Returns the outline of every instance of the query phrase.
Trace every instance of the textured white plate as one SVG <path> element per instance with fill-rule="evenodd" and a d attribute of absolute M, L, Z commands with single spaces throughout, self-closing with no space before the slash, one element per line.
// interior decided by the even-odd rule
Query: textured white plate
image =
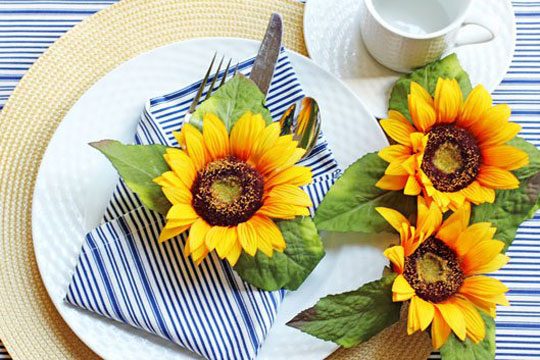
<path fill-rule="evenodd" d="M 304 35 L 310 57 L 319 65 L 343 80 L 361 99 L 371 113 L 378 117 L 383 117 L 386 113 L 391 88 L 399 74 L 382 66 L 370 56 L 363 44 L 360 31 L 362 4 L 363 0 L 309 0 L 306 4 L 304 18 Z M 487 43 L 463 46 L 449 50 L 448 53 L 456 52 L 463 67 L 469 74 L 473 85 L 481 83 L 491 92 L 498 85 L 505 75 L 511 62 L 515 46 L 515 18 L 510 0 L 473 0 L 466 20 L 483 24 L 494 31 L 495 39 Z M 467 26 L 459 35 L 459 40 L 475 38 L 477 31 L 485 31 L 477 26 Z"/>
<path fill-rule="evenodd" d="M 174 344 L 147 333 L 65 304 L 63 300 L 85 234 L 99 223 L 118 177 L 106 159 L 86 144 L 91 141 L 108 138 L 131 142 L 140 114 L 147 99 L 182 87 L 201 78 L 214 51 L 240 60 L 253 56 L 257 51 L 258 43 L 250 40 L 213 38 L 192 40 L 162 47 L 141 55 L 121 65 L 98 82 L 75 104 L 57 130 L 49 145 L 40 168 L 33 200 L 33 232 L 36 257 L 44 283 L 58 311 L 79 337 L 98 354 L 107 359 L 183 359 L 195 357 Z M 334 344 L 318 340 L 284 325 L 298 312 L 314 304 L 318 298 L 329 294 L 353 289 L 368 281 L 379 278 L 385 262 L 381 250 L 387 245 L 387 241 L 359 242 L 358 235 L 327 237 L 327 255 L 307 281 L 298 291 L 287 295 L 276 322 L 260 354 L 262 359 L 322 359 L 336 348 Z M 338 80 L 305 57 L 292 53 L 290 57 L 307 94 L 318 99 L 322 112 L 323 130 L 340 165 L 344 168 L 364 153 L 376 150 L 387 144 L 378 125 L 358 99 Z"/>

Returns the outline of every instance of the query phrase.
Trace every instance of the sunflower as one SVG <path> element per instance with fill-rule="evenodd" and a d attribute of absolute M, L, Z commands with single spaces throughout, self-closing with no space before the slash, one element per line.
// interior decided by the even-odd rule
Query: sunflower
<path fill-rule="evenodd" d="M 231 265 L 235 264 L 243 250 L 254 257 L 258 249 L 268 256 L 272 256 L 273 250 L 284 251 L 286 244 L 279 228 L 272 219 L 291 219 L 300 215 L 309 215 L 309 208 L 312 204 L 307 194 L 299 187 L 309 184 L 312 180 L 311 169 L 295 165 L 306 151 L 298 147 L 291 135 L 281 136 L 279 124 L 275 123 L 266 126 L 261 115 L 247 112 L 236 122 L 229 135 L 224 124 L 217 116 L 210 114 L 204 116 L 202 133 L 189 123 L 184 125 L 181 131 L 173 133 L 182 149 L 168 148 L 164 157 L 171 170 L 154 179 L 172 205 L 166 216 L 166 224 L 158 238 L 161 243 L 190 229 L 184 249 L 185 256 L 191 256 L 197 265 L 215 248 L 220 259 L 226 258 Z"/>
<path fill-rule="evenodd" d="M 452 330 L 462 342 L 467 337 L 477 344 L 485 335 L 485 325 L 479 309 L 495 318 L 496 305 L 509 305 L 505 295 L 508 290 L 499 280 L 483 275 L 498 270 L 508 262 L 509 258 L 501 252 L 505 243 L 492 239 L 496 229 L 489 223 L 476 223 L 469 226 L 471 207 L 468 203 L 443 221 L 441 209 L 433 202 L 428 206 L 424 198 L 418 196 L 418 209 L 416 226 L 411 225 L 409 221 L 397 211 L 386 208 L 377 208 L 378 212 L 400 233 L 400 245 L 388 248 L 384 253 L 390 261 L 397 276 L 392 286 L 393 302 L 409 301 L 407 330 L 409 335 L 419 330 L 423 331 L 431 324 L 432 345 L 438 350 L 445 342 Z"/>
<path fill-rule="evenodd" d="M 380 121 L 381 125 L 387 134 L 398 143 L 387 147 L 379 152 L 379 156 L 389 163 L 384 176 L 376 183 L 379 188 L 387 190 L 403 190 L 406 195 L 421 195 L 433 200 L 445 211 L 449 208 L 454 210 L 467 202 L 477 204 L 494 202 L 496 189 L 516 189 L 519 185 L 519 181 L 511 171 L 528 164 L 528 156 L 524 151 L 505 144 L 520 132 L 520 125 L 508 121 L 512 110 L 505 104 L 492 106 L 492 100 L 486 89 L 480 85 L 474 88 L 464 102 L 461 90 L 456 80 L 438 78 L 434 99 L 430 96 L 424 88 L 415 82 L 411 82 L 410 93 L 408 97 L 408 107 L 412 120 L 412 125 L 400 112 L 389 110 L 389 118 Z"/>

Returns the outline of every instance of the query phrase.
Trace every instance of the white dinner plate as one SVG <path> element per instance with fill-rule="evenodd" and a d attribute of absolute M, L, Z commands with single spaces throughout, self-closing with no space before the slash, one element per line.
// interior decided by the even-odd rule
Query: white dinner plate
<path fill-rule="evenodd" d="M 100 356 L 106 359 L 185 359 L 196 356 L 172 343 L 145 332 L 68 305 L 63 301 L 85 234 L 99 224 L 118 178 L 114 169 L 103 156 L 86 143 L 107 138 L 131 142 L 146 99 L 181 88 L 201 78 L 207 67 L 206 61 L 215 52 L 240 60 L 256 55 L 259 42 L 243 39 L 205 38 L 171 44 L 141 55 L 121 65 L 99 81 L 82 96 L 69 112 L 56 131 L 45 153 L 38 176 L 34 195 L 32 224 L 35 253 L 43 281 L 53 302 L 63 318 L 79 337 Z M 325 237 L 327 255 L 299 290 L 287 295 L 276 321 L 260 353 L 260 359 L 322 359 L 337 348 L 333 343 L 321 341 L 285 325 L 298 312 L 313 305 L 319 298 L 328 294 L 355 289 L 364 283 L 379 278 L 386 261 L 381 253 L 388 243 L 387 239 L 364 241 L 357 235 L 333 235 Z M 344 168 L 363 154 L 380 149 L 387 144 L 382 131 L 358 98 L 333 76 L 299 54 L 289 54 L 306 94 L 318 99 L 322 113 L 322 128 L 340 166 Z"/>
<path fill-rule="evenodd" d="M 388 69 L 381 65 L 369 55 L 362 41 L 360 30 L 360 24 L 362 17 L 362 0 L 309 0 L 306 4 L 304 15 L 304 35 L 308 52 L 314 62 L 343 80 L 362 100 L 372 114 L 378 117 L 384 117 L 387 111 L 389 95 L 392 87 L 400 74 Z M 473 0 L 465 21 L 483 24 L 494 32 L 495 37 L 492 41 L 482 44 L 468 45 L 450 49 L 446 53 L 456 53 L 464 69 L 469 73 L 472 84 L 483 84 L 490 92 L 494 90 L 506 74 L 511 62 L 515 46 L 516 31 L 514 14 L 510 0 Z M 463 29 L 459 36 L 459 40 L 476 39 L 479 31 L 486 31 L 476 26 L 472 25 Z"/>

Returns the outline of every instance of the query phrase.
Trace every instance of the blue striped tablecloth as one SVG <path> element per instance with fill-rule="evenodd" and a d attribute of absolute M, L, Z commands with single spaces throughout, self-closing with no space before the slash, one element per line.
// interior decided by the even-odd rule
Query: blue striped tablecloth
<path fill-rule="evenodd" d="M 0 0 L 0 109 L 26 71 L 45 49 L 70 28 L 88 16 L 116 2 L 116 0 Z M 515 241 L 508 252 L 512 260 L 497 276 L 510 287 L 509 298 L 512 306 L 507 308 L 499 308 L 497 320 L 497 359 L 540 359 L 540 214 L 521 226 Z M 512 64 L 507 75 L 493 95 L 496 103 L 508 103 L 512 108 L 512 119 L 523 126 L 521 136 L 540 147 L 540 1 L 513 0 L 517 23 L 517 45 Z M 9 355 L 0 342 L 0 359 L 9 359 Z M 438 358 L 436 354 L 430 358 Z"/>

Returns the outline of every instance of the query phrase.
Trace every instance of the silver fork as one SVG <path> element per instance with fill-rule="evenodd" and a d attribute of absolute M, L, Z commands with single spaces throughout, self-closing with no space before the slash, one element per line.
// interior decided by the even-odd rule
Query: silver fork
<path fill-rule="evenodd" d="M 203 94 L 204 90 L 212 72 L 217 55 L 217 53 L 215 53 L 211 61 L 207 71 L 203 79 L 191 104 L 187 112 L 184 117 L 184 122 L 189 122 L 192 115 L 195 111 Z M 225 83 L 227 79 L 232 59 L 229 59 L 220 82 L 216 88 L 216 83 L 224 61 L 225 57 L 226 56 L 222 56 L 209 87 L 204 100 L 208 99 L 211 95 L 211 94 Z M 233 78 L 237 74 L 238 70 L 238 63 L 233 74 Z"/>

